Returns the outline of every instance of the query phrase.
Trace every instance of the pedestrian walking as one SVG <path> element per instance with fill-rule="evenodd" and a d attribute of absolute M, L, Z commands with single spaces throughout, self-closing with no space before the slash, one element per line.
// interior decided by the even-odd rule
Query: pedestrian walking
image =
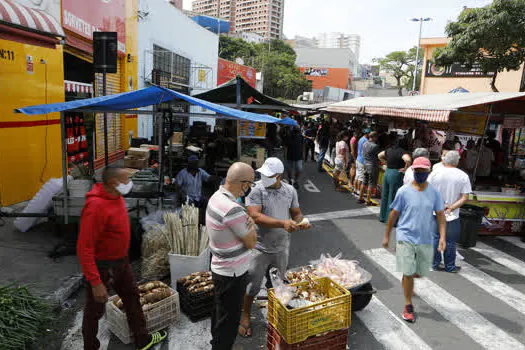
<path fill-rule="evenodd" d="M 425 157 L 423 158 L 429 159 L 429 151 L 425 148 L 416 148 L 412 154 L 412 159 L 414 160 L 420 157 Z M 414 179 L 414 172 L 412 167 L 409 167 L 405 172 L 405 174 L 403 180 L 403 184 L 411 184 Z"/>
<path fill-rule="evenodd" d="M 329 160 L 331 165 L 333 165 L 335 161 L 335 156 L 334 154 L 335 148 L 337 141 L 337 136 L 341 130 L 341 124 L 337 121 L 330 126 L 329 151 L 328 149 Z"/>
<path fill-rule="evenodd" d="M 295 189 L 299 189 L 299 178 L 303 168 L 303 155 L 304 139 L 298 127 L 293 127 L 289 136 L 286 141 L 287 145 L 287 157 L 286 161 L 287 167 L 287 173 L 289 181 L 294 187 Z"/>
<path fill-rule="evenodd" d="M 402 186 L 399 190 L 391 207 L 391 212 L 386 227 L 385 235 L 382 244 L 384 248 L 388 248 L 390 240 L 390 233 L 393 226 L 397 223 L 396 232 L 396 269 L 403 274 L 402 285 L 404 292 L 405 306 L 401 317 L 408 322 L 415 322 L 416 318 L 412 301 L 414 286 L 414 279 L 427 275 L 432 265 L 434 232 L 440 232 L 437 250 L 442 253 L 446 248 L 446 221 L 444 211 L 444 203 L 438 191 L 427 181 L 431 168 L 431 163 L 427 158 L 419 157 L 413 161 L 414 177 L 412 183 Z M 436 218 L 432 213 L 436 212 Z"/>
<path fill-rule="evenodd" d="M 446 248 L 443 255 L 444 259 L 444 271 L 454 273 L 459 271 L 460 267 L 456 266 L 456 242 L 459 237 L 461 229 L 459 209 L 467 202 L 469 195 L 472 191 L 470 180 L 467 174 L 463 171 L 457 168 L 460 160 L 460 156 L 458 151 L 448 151 L 443 160 L 443 167 L 437 171 L 433 171 L 429 178 L 429 183 L 440 193 L 445 205 L 446 227 Z M 434 251 L 433 270 L 441 270 L 442 255 L 438 252 L 439 240 L 439 233 L 436 231 L 434 235 Z"/>
<path fill-rule="evenodd" d="M 80 230 L 77 245 L 77 254 L 86 282 L 86 301 L 84 309 L 82 328 L 83 341 L 85 350 L 99 350 L 100 342 L 97 338 L 99 321 L 104 314 L 105 304 L 108 300 L 108 291 L 112 286 L 122 300 L 129 327 L 133 335 L 135 344 L 138 349 L 146 350 L 163 341 L 168 334 L 164 331 L 148 334 L 146 327 L 146 322 L 140 302 L 138 287 L 134 278 L 127 254 L 130 246 L 130 222 L 125 202 L 122 196 L 130 192 L 133 185 L 128 172 L 121 168 L 107 167 L 103 170 L 103 184 L 97 183 L 86 196 L 86 201 L 81 215 Z"/>
<path fill-rule="evenodd" d="M 321 172 L 323 171 L 323 167 L 324 159 L 328 149 L 330 137 L 330 124 L 326 118 L 322 123 L 319 130 L 318 130 L 316 139 L 319 146 L 318 167 L 318 171 Z"/>
<path fill-rule="evenodd" d="M 309 123 L 307 128 L 304 132 L 303 135 L 305 139 L 305 143 L 304 162 L 308 161 L 308 156 L 310 155 L 311 157 L 311 161 L 314 162 L 315 160 L 315 141 L 316 131 L 314 127 L 313 123 Z"/>
<path fill-rule="evenodd" d="M 402 139 L 398 141 L 396 135 L 390 138 L 392 146 L 386 150 L 379 153 L 378 157 L 381 161 L 386 163 L 386 168 L 383 181 L 382 190 L 382 194 L 380 210 L 380 221 L 386 223 L 390 212 L 390 206 L 396 195 L 398 190 L 403 184 L 403 179 L 405 171 L 410 167 L 412 160 L 407 150 L 408 146 L 405 139 Z"/>
<path fill-rule="evenodd" d="M 360 203 L 366 203 L 367 205 L 371 205 L 371 196 L 377 185 L 379 173 L 379 161 L 378 154 L 380 153 L 380 149 L 377 143 L 378 135 L 376 132 L 371 132 L 368 137 L 368 141 L 364 144 L 362 148 L 364 171 L 363 176 L 363 180 L 361 184 L 360 193 L 358 201 Z M 364 199 L 365 188 L 368 188 L 366 202 Z"/>
<path fill-rule="evenodd" d="M 349 136 L 350 136 L 350 156 L 351 166 L 349 180 L 349 184 L 355 189 L 356 172 L 357 160 L 357 154 L 359 134 L 357 130 L 353 131 L 352 130 Z"/>
<path fill-rule="evenodd" d="M 238 199 L 248 193 L 254 184 L 254 171 L 250 166 L 244 163 L 234 163 L 228 170 L 224 185 L 210 198 L 206 212 L 206 226 L 210 241 L 210 249 L 212 253 L 211 268 L 214 285 L 214 304 L 211 321 L 212 345 L 212 350 L 231 350 L 235 341 L 241 317 L 243 298 L 248 281 L 248 271 L 251 261 L 252 250 L 255 246 L 257 239 L 254 223 L 243 206 L 238 203 Z"/>
<path fill-rule="evenodd" d="M 309 224 L 301 225 L 303 217 L 299 204 L 296 190 L 291 186 L 282 182 L 284 167 L 281 161 L 276 158 L 268 158 L 261 168 L 257 170 L 261 175 L 261 179 L 252 190 L 246 199 L 248 212 L 258 227 L 257 243 L 253 263 L 249 271 L 250 281 L 245 298 L 241 323 L 239 327 L 239 334 L 246 337 L 251 335 L 250 321 L 251 317 L 251 309 L 254 299 L 259 293 L 263 279 L 271 266 L 277 268 L 284 278 L 288 263 L 290 240 L 290 233 L 300 229 L 307 229 L 311 227 Z"/>
<path fill-rule="evenodd" d="M 346 174 L 346 168 L 349 162 L 349 158 L 348 139 L 348 133 L 345 131 L 341 131 L 337 137 L 336 149 L 335 166 L 333 175 L 333 179 L 336 191 L 346 191 L 341 186 L 343 182 L 342 178 L 342 174 Z"/>
<path fill-rule="evenodd" d="M 363 136 L 359 139 L 358 144 L 357 150 L 356 169 L 355 189 L 359 191 L 364 180 L 364 160 L 362 150 L 363 145 L 368 141 L 368 135 L 372 130 L 369 128 L 363 130 Z"/>

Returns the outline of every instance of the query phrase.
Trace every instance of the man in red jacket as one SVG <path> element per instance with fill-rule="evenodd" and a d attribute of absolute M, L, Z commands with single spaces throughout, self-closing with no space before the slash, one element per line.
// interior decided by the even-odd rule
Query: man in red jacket
<path fill-rule="evenodd" d="M 146 321 L 141 307 L 137 286 L 127 256 L 130 243 L 130 225 L 126 205 L 122 195 L 129 193 L 132 187 L 132 183 L 127 172 L 123 168 L 106 167 L 103 172 L 103 184 L 96 184 L 86 197 L 86 202 L 81 216 L 80 231 L 77 247 L 77 255 L 87 282 L 87 295 L 84 313 L 82 329 L 85 350 L 97 350 L 101 346 L 97 336 L 99 319 L 104 315 L 105 304 L 108 300 L 108 291 L 110 283 L 122 300 L 127 317 L 129 326 L 134 336 L 135 344 L 138 349 L 149 349 L 154 345 L 161 342 L 166 336 L 166 331 L 159 332 L 149 335 L 146 328 Z"/>

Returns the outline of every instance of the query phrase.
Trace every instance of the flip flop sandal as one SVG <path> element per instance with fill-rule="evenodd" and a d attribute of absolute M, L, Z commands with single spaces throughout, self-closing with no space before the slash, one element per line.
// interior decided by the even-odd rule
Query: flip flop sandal
<path fill-rule="evenodd" d="M 245 324 L 239 324 L 239 328 L 242 328 L 244 331 L 242 335 L 241 332 L 238 332 L 239 336 L 243 337 L 244 338 L 248 338 L 252 336 L 252 331 L 250 326 Z"/>
<path fill-rule="evenodd" d="M 149 344 L 139 350 L 147 350 L 151 348 L 155 345 L 161 343 L 167 336 L 167 332 L 165 331 L 160 331 L 151 334 L 151 340 Z"/>

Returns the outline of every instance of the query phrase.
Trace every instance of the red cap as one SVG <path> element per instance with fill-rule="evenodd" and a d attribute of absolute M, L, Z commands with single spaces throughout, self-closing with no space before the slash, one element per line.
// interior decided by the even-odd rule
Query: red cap
<path fill-rule="evenodd" d="M 424 157 L 419 157 L 415 159 L 412 165 L 412 168 L 415 169 L 425 169 L 430 170 L 431 168 L 431 164 L 430 160 Z"/>

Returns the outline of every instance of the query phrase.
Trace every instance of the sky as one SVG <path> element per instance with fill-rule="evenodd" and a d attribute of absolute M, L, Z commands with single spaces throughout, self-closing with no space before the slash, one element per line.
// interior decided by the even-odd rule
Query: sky
<path fill-rule="evenodd" d="M 406 50 L 416 45 L 419 31 L 419 23 L 411 22 L 409 18 L 431 17 L 432 21 L 424 23 L 422 37 L 440 37 L 445 36 L 444 30 L 448 21 L 456 19 L 464 6 L 471 7 L 480 7 L 489 4 L 492 0 L 342 0 L 285 0 L 284 25 L 284 36 L 291 39 L 296 35 L 311 37 L 323 32 L 342 32 L 350 34 L 359 34 L 361 38 L 360 63 L 371 63 L 372 59 L 382 57 L 393 51 Z M 184 0 L 184 9 L 191 9 L 191 0 Z"/>

